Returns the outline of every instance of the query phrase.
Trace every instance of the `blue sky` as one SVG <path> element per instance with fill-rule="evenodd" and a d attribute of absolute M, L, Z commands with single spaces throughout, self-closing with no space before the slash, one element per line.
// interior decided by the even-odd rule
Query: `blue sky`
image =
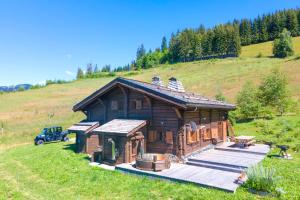
<path fill-rule="evenodd" d="M 219 1 L 215 0 L 205 1 L 172 0 L 160 1 L 126 1 L 58 0 L 25 0 L 0 0 L 0 85 L 9 85 L 21 83 L 37 83 L 49 79 L 64 79 L 68 80 L 74 78 L 78 67 L 85 67 L 87 63 L 91 62 L 101 66 L 108 64 L 115 66 L 123 65 L 131 62 L 135 57 L 137 47 L 142 43 L 148 49 L 153 49 L 159 46 L 163 35 L 169 37 L 171 33 L 186 27 L 197 27 L 201 24 L 210 27 L 216 24 L 246 17 L 251 19 L 259 14 L 271 12 L 279 9 L 300 7 L 300 0 L 253 0 Z"/>

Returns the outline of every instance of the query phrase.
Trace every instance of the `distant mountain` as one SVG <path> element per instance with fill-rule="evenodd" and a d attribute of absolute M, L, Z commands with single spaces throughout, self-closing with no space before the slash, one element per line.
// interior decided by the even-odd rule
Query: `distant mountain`
<path fill-rule="evenodd" d="M 21 88 L 24 88 L 22 89 L 27 90 L 31 88 L 33 86 L 29 84 L 17 84 L 19 85 L 11 86 L 0 86 L 0 92 L 10 92 L 17 91 Z"/>

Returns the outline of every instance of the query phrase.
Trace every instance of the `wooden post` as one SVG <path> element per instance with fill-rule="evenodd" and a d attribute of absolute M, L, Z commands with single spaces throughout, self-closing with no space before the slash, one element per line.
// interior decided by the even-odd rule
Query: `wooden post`
<path fill-rule="evenodd" d="M 120 85 L 118 85 L 122 92 L 124 96 L 124 117 L 127 118 L 128 118 L 128 93 L 127 89 L 126 89 Z"/>

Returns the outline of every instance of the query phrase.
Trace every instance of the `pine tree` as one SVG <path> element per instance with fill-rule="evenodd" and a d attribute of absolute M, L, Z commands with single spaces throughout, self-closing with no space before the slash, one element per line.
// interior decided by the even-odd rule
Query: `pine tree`
<path fill-rule="evenodd" d="M 164 52 L 166 51 L 168 47 L 167 46 L 167 40 L 165 36 L 162 38 L 161 49 L 161 51 Z"/>
<path fill-rule="evenodd" d="M 257 43 L 259 40 L 259 32 L 258 19 L 254 19 L 252 23 L 251 32 L 251 42 L 253 43 Z"/>
<path fill-rule="evenodd" d="M 251 21 L 247 19 L 242 19 L 244 20 L 241 20 L 239 32 L 240 33 L 241 41 L 242 45 L 246 45 L 251 44 Z"/>
<path fill-rule="evenodd" d="M 297 36 L 299 33 L 299 26 L 297 17 L 296 12 L 292 11 L 287 11 L 286 14 L 286 26 L 287 30 L 289 30 L 290 31 L 292 36 Z"/>
<path fill-rule="evenodd" d="M 277 38 L 281 31 L 281 25 L 280 21 L 279 16 L 278 14 L 273 14 L 275 15 L 270 16 L 269 21 L 270 19 L 269 27 L 268 25 L 269 40 L 275 40 L 273 39 Z"/>
<path fill-rule="evenodd" d="M 94 69 L 94 73 L 98 73 L 99 71 L 98 66 L 97 68 L 97 64 L 96 64 Z"/>
<path fill-rule="evenodd" d="M 297 13 L 298 23 L 298 32 L 300 35 L 300 10 L 299 8 Z"/>
<path fill-rule="evenodd" d="M 261 83 L 259 87 L 259 98 L 262 103 L 263 106 L 269 106 L 274 107 L 282 114 L 286 109 L 288 105 L 289 99 L 290 98 L 288 92 L 287 83 L 287 79 L 285 75 L 277 69 L 274 69 L 271 74 L 266 76 Z"/>
<path fill-rule="evenodd" d="M 143 44 L 142 44 L 138 47 L 136 55 L 136 60 L 138 60 L 143 57 L 146 53 L 146 51 Z"/>
<path fill-rule="evenodd" d="M 264 15 L 261 19 L 260 17 L 260 15 L 257 19 L 258 27 L 259 30 L 257 31 L 259 32 L 258 37 L 258 41 L 260 42 L 264 42 L 268 40 L 267 25 L 266 18 Z"/>
<path fill-rule="evenodd" d="M 212 49 L 212 42 L 214 37 L 214 33 L 211 29 L 207 30 L 205 34 L 202 37 L 201 45 L 202 47 L 202 55 L 207 56 L 211 55 L 213 54 Z"/>
<path fill-rule="evenodd" d="M 238 57 L 241 52 L 241 43 L 240 39 L 239 32 L 238 28 L 231 25 L 226 27 L 227 37 L 226 35 L 227 41 L 227 45 L 226 43 L 227 51 L 226 53 L 227 55 L 232 54 L 237 57 Z"/>
<path fill-rule="evenodd" d="M 169 56 L 170 60 L 169 60 L 171 63 L 178 62 L 180 58 L 179 53 L 180 49 L 180 45 L 179 36 L 177 33 L 176 35 L 172 33 L 171 36 L 171 38 L 169 44 Z"/>
<path fill-rule="evenodd" d="M 273 53 L 275 57 L 282 58 L 293 55 L 294 53 L 293 47 L 293 43 L 291 35 L 291 33 L 285 29 L 284 29 L 282 33 L 280 34 L 278 39 L 274 40 L 273 45 Z"/>
<path fill-rule="evenodd" d="M 84 74 L 82 69 L 80 68 L 78 68 L 77 72 L 76 79 L 80 79 L 84 78 Z"/>
<path fill-rule="evenodd" d="M 92 74 L 93 72 L 93 68 L 92 63 L 88 63 L 87 65 L 86 74 L 88 76 Z"/>

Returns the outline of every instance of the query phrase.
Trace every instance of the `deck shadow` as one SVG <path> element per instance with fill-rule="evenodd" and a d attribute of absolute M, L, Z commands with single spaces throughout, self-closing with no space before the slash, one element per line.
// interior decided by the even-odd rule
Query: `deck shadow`
<path fill-rule="evenodd" d="M 74 143 L 69 143 L 71 144 L 66 144 L 63 146 L 63 150 L 65 150 L 70 151 L 74 153 L 78 153 L 76 150 L 76 144 Z M 88 155 L 86 154 L 81 154 L 84 155 L 83 159 L 86 160 L 90 161 L 90 159 Z"/>

